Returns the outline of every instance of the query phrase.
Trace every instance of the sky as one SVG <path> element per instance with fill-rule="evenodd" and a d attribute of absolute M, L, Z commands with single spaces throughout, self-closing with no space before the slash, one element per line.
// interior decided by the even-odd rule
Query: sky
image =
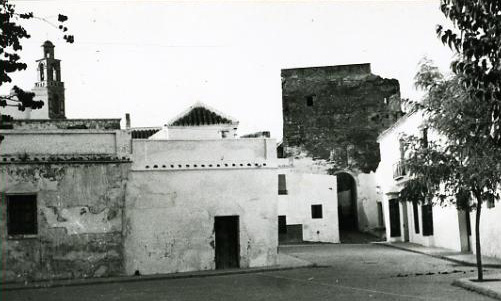
<path fill-rule="evenodd" d="M 32 37 L 23 41 L 22 60 L 28 64 L 27 70 L 13 74 L 13 83 L 25 89 L 32 89 L 36 80 L 36 59 L 42 58 L 41 43 L 50 39 L 55 45 L 55 57 L 61 59 L 62 76 L 66 89 L 66 117 L 71 118 L 124 118 L 125 113 L 131 113 L 132 126 L 162 126 L 195 102 L 201 101 L 231 116 L 240 121 L 239 134 L 269 130 L 273 138 L 282 139 L 281 69 L 346 64 L 370 63 L 374 74 L 399 80 L 402 97 L 417 100 L 423 95 L 413 87 L 413 80 L 419 61 L 425 56 L 432 60 L 444 72 L 448 72 L 453 53 L 435 35 L 436 24 L 448 24 L 439 9 L 439 1 L 376 1 L 138 1 L 78 1 L 18 0 L 13 2 L 19 11 L 33 11 L 35 15 L 55 24 L 59 13 L 67 15 L 69 32 L 75 36 L 75 43 L 69 44 L 63 40 L 61 32 L 41 20 L 30 20 L 22 22 Z M 8 94 L 12 85 L 2 85 L 0 94 Z"/>

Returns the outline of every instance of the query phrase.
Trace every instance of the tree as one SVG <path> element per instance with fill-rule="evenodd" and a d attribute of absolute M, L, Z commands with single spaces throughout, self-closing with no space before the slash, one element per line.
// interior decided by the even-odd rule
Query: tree
<path fill-rule="evenodd" d="M 58 16 L 58 26 L 43 18 L 40 18 L 34 15 L 33 12 L 21 13 L 16 12 L 14 5 L 5 0 L 0 0 L 0 23 L 1 27 L 0 46 L 0 86 L 13 80 L 8 74 L 26 69 L 27 65 L 21 61 L 19 53 L 22 49 L 21 41 L 31 37 L 23 26 L 18 23 L 22 19 L 37 19 L 45 22 L 52 26 L 57 28 L 64 34 L 63 37 L 66 42 L 73 43 L 74 39 L 73 35 L 66 34 L 68 28 L 62 24 L 69 18 L 60 14 Z M 25 91 L 15 85 L 10 95 L 6 96 L 0 96 L 0 107 L 13 106 L 18 107 L 19 110 L 23 111 L 27 108 L 37 109 L 43 107 L 43 101 L 33 101 L 34 93 Z M 8 119 L 10 117 L 0 116 L 0 121 Z"/>
<path fill-rule="evenodd" d="M 454 73 L 461 76 L 462 84 L 466 85 L 471 96 L 481 102 L 485 103 L 485 112 L 490 118 L 489 122 L 479 125 L 475 132 L 482 134 L 488 134 L 497 145 L 501 144 L 501 21 L 501 2 L 497 0 L 441 0 L 440 8 L 444 15 L 453 22 L 454 29 L 444 29 L 442 25 L 437 27 L 437 32 L 442 41 L 458 53 L 457 59 L 451 65 Z"/>
<path fill-rule="evenodd" d="M 426 91 L 425 98 L 419 103 L 414 103 L 414 109 L 422 112 L 425 120 L 425 124 L 436 137 L 433 141 L 424 141 L 421 137 L 411 136 L 405 138 L 407 159 L 405 163 L 411 175 L 411 179 L 406 184 L 399 197 L 404 201 L 437 203 L 441 205 L 454 204 L 468 212 L 472 209 L 476 210 L 475 232 L 476 236 L 476 252 L 478 275 L 478 281 L 483 280 L 480 237 L 480 221 L 482 205 L 487 202 L 491 204 L 500 198 L 499 191 L 501 187 L 501 153 L 492 140 L 488 132 L 479 131 L 479 129 L 492 122 L 490 115 L 486 114 L 491 108 L 491 102 L 478 101 L 473 92 L 476 88 L 466 84 L 468 78 L 459 73 L 446 79 L 429 61 L 423 61 L 416 76 L 416 85 Z"/>

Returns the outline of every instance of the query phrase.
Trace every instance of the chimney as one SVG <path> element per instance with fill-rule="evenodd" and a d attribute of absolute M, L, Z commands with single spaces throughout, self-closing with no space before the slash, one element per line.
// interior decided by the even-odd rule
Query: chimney
<path fill-rule="evenodd" d="M 130 129 L 131 125 L 130 114 L 128 113 L 125 114 L 126 124 L 126 129 Z"/>

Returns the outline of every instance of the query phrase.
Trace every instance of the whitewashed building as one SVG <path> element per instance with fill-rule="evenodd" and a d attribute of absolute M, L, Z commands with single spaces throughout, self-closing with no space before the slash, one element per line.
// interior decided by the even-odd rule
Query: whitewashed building
<path fill-rule="evenodd" d="M 237 130 L 239 122 L 235 119 L 201 102 L 197 102 L 176 116 L 169 122 L 158 132 L 150 137 L 150 139 L 189 140 L 197 140 L 232 139 L 237 138 Z"/>
<path fill-rule="evenodd" d="M 428 129 L 424 124 L 424 119 L 422 111 L 414 111 L 401 118 L 387 130 L 380 134 L 378 141 L 380 145 L 381 160 L 377 172 L 378 183 L 383 201 L 383 207 L 387 241 L 392 242 L 407 241 L 428 246 L 439 247 L 466 252 L 474 252 L 474 235 L 475 211 L 468 214 L 464 211 L 458 210 L 455 205 L 444 206 L 421 204 L 397 201 L 398 194 L 404 186 L 409 177 L 404 164 L 405 154 L 401 140 L 404 135 L 412 135 L 426 139 L 434 140 L 438 137 L 432 132 L 428 133 Z M 498 206 L 490 209 L 487 203 L 483 205 L 487 208 L 482 210 L 481 225 L 481 242 L 483 255 L 501 257 L 501 223 L 501 210 Z"/>
<path fill-rule="evenodd" d="M 127 274 L 138 272 L 142 274 L 165 273 L 226 268 L 270 266 L 277 263 L 278 236 L 277 231 L 277 164 L 274 140 L 261 138 L 241 139 L 225 139 L 222 133 L 229 123 L 235 131 L 237 123 L 209 109 L 204 105 L 196 104 L 170 123 L 180 128 L 167 128 L 169 139 L 161 139 L 163 130 L 149 139 L 134 139 L 132 143 L 133 161 L 127 186 L 126 203 L 125 269 Z"/>
<path fill-rule="evenodd" d="M 279 159 L 278 182 L 278 207 L 279 237 L 280 243 L 289 243 L 305 241 L 312 242 L 323 242 L 340 243 L 339 230 L 338 207 L 337 180 L 336 176 L 298 172 L 294 166 L 294 162 L 292 158 Z"/>

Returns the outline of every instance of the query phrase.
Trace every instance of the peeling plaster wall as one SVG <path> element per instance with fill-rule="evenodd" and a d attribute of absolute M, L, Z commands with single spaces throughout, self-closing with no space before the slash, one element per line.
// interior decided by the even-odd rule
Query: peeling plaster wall
<path fill-rule="evenodd" d="M 278 183 L 276 169 L 254 168 L 252 169 L 192 170 L 176 171 L 131 171 L 127 191 L 125 238 L 126 273 L 131 275 L 137 270 L 142 274 L 169 273 L 200 270 L 215 269 L 215 245 L 214 216 L 236 215 L 240 216 L 240 268 L 275 265 L 277 261 L 277 189 Z"/>
<path fill-rule="evenodd" d="M 43 120 L 37 119 L 22 119 L 20 120 L 14 120 L 12 123 L 14 129 L 19 130 L 44 130 L 67 129 L 86 129 L 115 130 L 120 130 L 120 119 L 48 119 L 50 120 L 44 119 Z M 16 107 L 15 111 L 19 111 Z M 27 111 L 31 109 L 26 109 Z"/>
<path fill-rule="evenodd" d="M 73 164 L 65 162 L 64 164 L 0 164 L 0 223 L 2 246 L 2 257 L 5 261 L 2 266 L 3 282 L 20 281 L 43 280 L 61 278 L 75 278 L 109 276 L 123 274 L 122 216 L 125 199 L 125 189 L 129 164 L 101 164 L 97 163 Z M 20 193 L 37 195 L 38 225 L 38 235 L 9 238 L 7 232 L 7 195 Z"/>
<path fill-rule="evenodd" d="M 303 241 L 324 242 L 339 243 L 338 203 L 336 176 L 298 173 L 281 170 L 278 172 L 286 175 L 287 191 L 287 195 L 278 195 L 278 215 L 285 215 L 287 225 L 298 224 L 303 224 Z M 323 219 L 312 219 L 311 212 L 311 205 L 322 204 L 323 215 Z"/>

